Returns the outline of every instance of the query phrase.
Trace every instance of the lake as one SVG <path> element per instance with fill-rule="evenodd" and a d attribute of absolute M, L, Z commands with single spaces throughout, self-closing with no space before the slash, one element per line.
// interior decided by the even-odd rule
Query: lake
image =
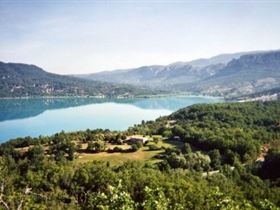
<path fill-rule="evenodd" d="M 139 99 L 106 99 L 84 98 L 65 98 L 31 99 L 6 99 L 0 100 L 0 143 L 18 137 L 30 136 L 35 137 L 41 135 L 50 135 L 62 130 L 67 131 L 73 131 L 99 128 L 115 130 L 124 130 L 135 124 L 141 123 L 142 120 L 153 120 L 161 116 L 167 115 L 179 109 L 193 104 L 202 103 L 214 103 L 224 101 L 220 98 L 193 96 L 174 96 L 170 97 L 155 98 Z"/>

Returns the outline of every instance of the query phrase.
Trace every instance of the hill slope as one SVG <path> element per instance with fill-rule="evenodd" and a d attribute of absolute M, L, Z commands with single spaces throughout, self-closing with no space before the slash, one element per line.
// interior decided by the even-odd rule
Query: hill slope
<path fill-rule="evenodd" d="M 100 96 L 113 97 L 122 95 L 123 96 L 129 96 L 146 93 L 147 91 L 143 89 L 137 89 L 133 87 L 128 85 L 124 85 L 110 84 L 105 82 L 95 81 L 91 81 L 68 76 L 65 76 L 49 73 L 38 67 L 34 65 L 21 64 L 15 63 L 6 63 L 0 62 L 0 97 L 13 97 L 36 96 Z"/>
<path fill-rule="evenodd" d="M 280 102 L 259 103 L 251 103 L 199 104 L 184 108 L 166 117 L 162 117 L 154 121 L 143 122 L 122 132 L 97 129 L 67 133 L 61 132 L 51 136 L 35 138 L 28 137 L 15 139 L 0 145 L 0 163 L 2 188 L 2 206 L 4 202 L 8 209 L 15 209 L 20 204 L 26 209 L 111 209 L 143 210 L 162 209 L 211 210 L 215 209 L 266 210 L 278 210 L 280 206 L 279 168 L 280 164 Z M 155 134 L 141 149 L 141 144 L 127 145 L 123 139 L 136 133 L 149 136 Z M 162 135 L 174 140 L 161 139 Z M 114 161 L 120 161 L 116 166 Z M 99 160 L 92 163 L 92 159 Z"/>

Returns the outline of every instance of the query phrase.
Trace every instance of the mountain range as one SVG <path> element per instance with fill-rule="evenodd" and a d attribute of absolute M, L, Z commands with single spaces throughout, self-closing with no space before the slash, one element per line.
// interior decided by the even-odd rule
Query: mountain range
<path fill-rule="evenodd" d="M 119 84 L 129 84 L 144 87 L 154 88 L 172 91 L 182 91 L 197 94 L 232 97 L 260 92 L 280 87 L 280 51 L 263 51 L 245 52 L 230 54 L 223 54 L 207 59 L 200 59 L 187 62 L 177 62 L 165 66 L 161 65 L 143 66 L 138 68 L 121 70 L 108 71 L 90 74 L 76 75 L 75 76 L 83 79 L 103 81 Z"/>
<path fill-rule="evenodd" d="M 123 69 L 110 71 L 106 71 L 97 73 L 89 74 L 73 75 L 76 77 L 93 80 L 104 81 L 115 83 L 122 83 L 135 85 L 140 86 L 146 86 L 155 88 L 168 89 L 173 85 L 186 84 L 206 78 L 216 73 L 220 69 L 228 62 L 234 58 L 238 58 L 246 53 L 236 53 L 232 54 L 224 54 L 213 57 L 209 59 L 199 59 L 188 62 L 176 62 L 165 66 L 163 65 L 159 65 L 143 66 L 138 68 L 130 69 Z"/>
<path fill-rule="evenodd" d="M 19 97 L 42 96 L 83 96 L 106 97 L 130 97 L 143 94 L 151 94 L 153 91 L 142 88 L 136 88 L 130 85 L 116 84 L 111 84 L 107 82 L 86 80 L 70 76 L 66 76 L 49 73 L 34 65 L 15 63 L 6 63 L 0 62 L 0 97 Z"/>
<path fill-rule="evenodd" d="M 19 97 L 42 96 L 83 96 L 106 97 L 132 97 L 162 93 L 181 92 L 198 95 L 222 96 L 227 98 L 250 97 L 260 97 L 264 94 L 275 94 L 280 96 L 280 50 L 273 51 L 263 51 L 245 52 L 229 54 L 223 54 L 207 59 L 199 59 L 187 62 L 177 62 L 167 65 L 161 65 L 143 66 L 139 68 L 100 72 L 91 74 L 69 75 L 69 76 L 50 73 L 34 65 L 23 64 L 19 63 L 6 63 L 0 62 L 0 97 Z"/>

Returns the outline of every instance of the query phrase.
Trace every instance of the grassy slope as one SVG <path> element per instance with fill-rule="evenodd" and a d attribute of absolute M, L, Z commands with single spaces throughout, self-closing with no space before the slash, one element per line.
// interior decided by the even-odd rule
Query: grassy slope
<path fill-rule="evenodd" d="M 135 152 L 125 153 L 111 153 L 103 152 L 94 154 L 84 153 L 80 154 L 78 160 L 77 158 L 77 163 L 82 163 L 90 161 L 106 161 L 110 162 L 111 165 L 118 165 L 131 160 L 144 161 L 152 163 L 158 162 L 160 160 L 152 158 L 154 157 L 154 156 L 163 152 L 164 151 L 163 149 L 155 151 L 150 151 L 148 147 L 148 145 L 153 144 L 155 144 L 151 142 L 146 146 L 142 147 L 142 148 Z M 163 140 L 158 142 L 157 146 L 160 147 L 181 147 L 183 143 L 181 142 L 169 141 Z M 126 149 L 131 146 L 123 145 L 115 145 L 124 149 Z M 109 147 L 112 149 L 112 146 Z"/>

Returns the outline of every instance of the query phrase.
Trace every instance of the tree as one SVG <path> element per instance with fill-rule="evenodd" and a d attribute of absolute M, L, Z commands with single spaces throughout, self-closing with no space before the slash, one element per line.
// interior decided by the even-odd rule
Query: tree
<path fill-rule="evenodd" d="M 163 136 L 168 138 L 172 137 L 172 133 L 171 130 L 165 130 L 162 134 Z"/>
<path fill-rule="evenodd" d="M 183 138 L 185 134 L 185 130 L 179 125 L 175 125 L 172 129 L 172 132 L 173 136 L 181 136 L 179 137 Z"/>
<path fill-rule="evenodd" d="M 278 207 L 273 203 L 267 199 L 263 199 L 265 200 L 259 201 L 259 206 L 258 206 L 259 208 L 257 209 L 262 210 L 279 210 L 279 207 Z"/>
<path fill-rule="evenodd" d="M 187 163 L 185 158 L 183 158 L 185 157 L 181 155 L 177 155 L 176 153 L 170 153 L 172 154 L 167 157 L 167 161 L 171 168 L 185 168 Z"/>
<path fill-rule="evenodd" d="M 212 168 L 216 170 L 220 168 L 221 166 L 221 164 L 222 158 L 220 153 L 219 150 L 215 149 L 213 150 L 211 150 L 208 154 L 211 160 L 210 165 Z"/>
<path fill-rule="evenodd" d="M 191 169 L 198 171 L 205 171 L 209 170 L 210 166 L 210 159 L 208 155 L 205 155 L 200 152 L 196 152 L 192 153 L 185 155 L 186 161 L 186 168 Z"/>
<path fill-rule="evenodd" d="M 158 144 L 159 140 L 160 142 L 160 137 L 158 136 L 154 136 L 153 139 L 154 143 L 157 144 Z"/>
<path fill-rule="evenodd" d="M 97 153 L 105 150 L 105 143 L 102 141 L 98 141 L 96 142 L 88 142 L 88 146 L 86 150 L 87 150 L 87 152 L 93 153 Z"/>
<path fill-rule="evenodd" d="M 36 145 L 33 147 L 29 148 L 29 149 L 26 154 L 27 158 L 29 159 L 31 164 L 37 167 L 40 167 L 41 165 L 41 163 L 44 159 L 44 150 L 42 146 L 40 145 Z"/>
<path fill-rule="evenodd" d="M 125 192 L 123 188 L 121 182 L 118 183 L 120 184 L 116 187 L 109 185 L 108 188 L 108 193 L 105 193 L 99 192 L 90 196 L 89 199 L 88 209 L 112 210 L 134 210 L 136 206 L 129 193 Z"/>
<path fill-rule="evenodd" d="M 189 143 L 185 143 L 182 148 L 181 150 L 182 154 L 188 154 L 192 152 L 192 151 L 191 147 Z"/>
<path fill-rule="evenodd" d="M 63 132 L 60 133 L 55 135 L 49 147 L 49 154 L 53 155 L 55 160 L 59 161 L 65 158 L 66 158 L 69 160 L 73 160 L 75 156 L 76 155 L 74 155 L 77 149 L 76 145 L 70 140 L 69 135 L 68 135 Z"/>
<path fill-rule="evenodd" d="M 237 154 L 230 150 L 227 150 L 225 153 L 225 162 L 230 165 L 232 165 L 236 162 L 238 158 L 237 159 Z"/>
<path fill-rule="evenodd" d="M 161 188 L 158 188 L 152 189 L 146 186 L 144 190 L 144 201 L 142 205 L 144 210 L 167 210 L 168 208 L 169 200 L 165 195 Z"/>
<path fill-rule="evenodd" d="M 134 152 L 138 151 L 143 145 L 139 142 L 137 142 L 131 145 L 131 151 Z"/>
<path fill-rule="evenodd" d="M 206 209 L 217 210 L 237 210 L 241 209 L 246 210 L 250 210 L 255 209 L 250 203 L 245 201 L 239 202 L 236 201 L 229 196 L 220 191 L 219 187 L 215 187 L 212 191 L 211 189 L 211 193 L 206 196 L 205 207 Z"/>

